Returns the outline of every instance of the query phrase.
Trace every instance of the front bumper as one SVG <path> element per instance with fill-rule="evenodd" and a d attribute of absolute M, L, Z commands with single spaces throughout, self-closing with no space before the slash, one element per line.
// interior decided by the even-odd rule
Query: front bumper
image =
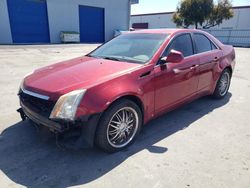
<path fill-rule="evenodd" d="M 86 148 L 93 147 L 96 129 L 101 115 L 101 113 L 91 115 L 82 117 L 77 120 L 73 122 L 62 121 L 60 122 L 54 121 L 47 118 L 35 112 L 28 107 L 20 101 L 21 108 L 18 111 L 23 119 L 27 117 L 28 118 L 35 123 L 46 127 L 51 131 L 55 133 L 63 134 L 67 132 L 67 133 L 78 128 L 77 130 L 79 131 L 80 135 L 78 140 L 77 141 L 79 146 L 79 142 L 82 148 Z"/>
<path fill-rule="evenodd" d="M 22 108 L 17 111 L 21 111 L 22 110 L 26 117 L 27 117 L 35 123 L 41 125 L 45 126 L 51 130 L 53 132 L 58 132 L 60 133 L 66 131 L 66 129 L 60 124 L 54 121 L 49 120 L 48 118 L 44 117 L 41 115 L 31 110 L 27 107 L 21 102 L 20 103 L 21 107 Z M 21 115 L 21 112 L 20 113 Z"/>

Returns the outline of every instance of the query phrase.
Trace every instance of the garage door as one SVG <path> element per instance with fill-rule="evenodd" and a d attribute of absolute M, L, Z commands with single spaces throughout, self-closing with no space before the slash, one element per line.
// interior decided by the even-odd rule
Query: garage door
<path fill-rule="evenodd" d="M 84 43 L 100 43 L 104 42 L 104 38 L 105 34 L 104 29 L 104 9 L 102 8 L 92 7 L 79 5 L 79 13 L 80 37 L 80 41 Z"/>
<path fill-rule="evenodd" d="M 48 21 L 47 10 L 46 0 L 7 0 L 11 31 L 12 35 L 13 43 L 48 43 L 50 42 Z"/>

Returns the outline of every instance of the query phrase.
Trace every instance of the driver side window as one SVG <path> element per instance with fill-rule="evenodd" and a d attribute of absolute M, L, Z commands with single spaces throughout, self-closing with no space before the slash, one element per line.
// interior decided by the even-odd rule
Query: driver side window
<path fill-rule="evenodd" d="M 183 34 L 179 36 L 178 36 L 175 38 L 173 40 L 167 48 L 163 54 L 163 57 L 168 56 L 170 52 L 172 49 L 178 51 L 182 52 L 184 57 L 190 56 L 194 54 L 193 45 L 192 41 L 191 36 L 190 34 Z"/>

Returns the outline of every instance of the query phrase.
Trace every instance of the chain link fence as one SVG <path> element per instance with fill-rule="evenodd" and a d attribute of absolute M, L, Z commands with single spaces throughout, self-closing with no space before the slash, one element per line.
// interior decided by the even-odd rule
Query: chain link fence
<path fill-rule="evenodd" d="M 223 29 L 219 30 L 213 29 L 204 30 L 211 34 L 221 41 L 222 43 L 231 45 L 241 47 L 250 47 L 250 30 L 244 29 L 239 30 L 229 29 Z"/>

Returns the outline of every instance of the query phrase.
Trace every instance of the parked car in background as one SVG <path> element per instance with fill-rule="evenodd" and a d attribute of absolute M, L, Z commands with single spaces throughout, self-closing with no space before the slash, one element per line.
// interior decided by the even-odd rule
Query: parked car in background
<path fill-rule="evenodd" d="M 193 100 L 206 95 L 211 95 L 215 98 L 221 99 L 227 94 L 235 64 L 235 53 L 232 46 L 225 45 L 209 34 L 200 30 L 178 29 L 161 29 L 159 30 L 140 30 L 121 35 L 99 47 L 88 55 L 59 63 L 35 70 L 32 74 L 25 77 L 20 87 L 19 95 L 21 108 L 17 111 L 21 113 L 23 119 L 28 118 L 36 123 L 46 127 L 57 134 L 63 134 L 70 131 L 75 131 L 79 133 L 78 143 L 82 141 L 82 145 L 91 146 L 95 145 L 107 152 L 119 151 L 133 142 L 138 135 L 143 125 L 150 120 Z"/>

